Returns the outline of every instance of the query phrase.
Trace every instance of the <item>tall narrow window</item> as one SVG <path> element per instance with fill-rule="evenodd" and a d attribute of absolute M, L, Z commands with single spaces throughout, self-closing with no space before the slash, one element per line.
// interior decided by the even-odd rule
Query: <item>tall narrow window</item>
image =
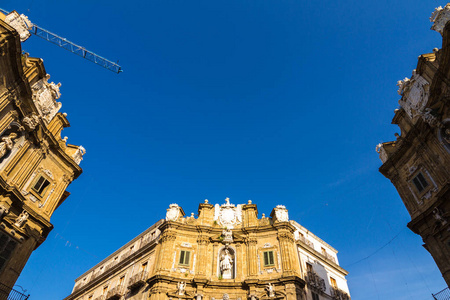
<path fill-rule="evenodd" d="M 306 263 L 307 272 L 312 272 L 313 270 L 313 268 L 311 264 L 310 263 Z"/>
<path fill-rule="evenodd" d="M 414 177 L 412 181 L 419 192 L 421 192 L 429 185 L 422 173 L 418 173 L 418 175 Z"/>
<path fill-rule="evenodd" d="M 123 283 L 125 278 L 125 275 L 124 275 L 120 277 L 118 284 L 120 287 Z"/>
<path fill-rule="evenodd" d="M 6 234 L 0 233 L 0 270 L 1 270 L 12 254 L 17 244 L 13 239 L 9 238 Z"/>
<path fill-rule="evenodd" d="M 180 258 L 179 263 L 181 265 L 189 265 L 190 259 L 190 251 L 181 250 L 180 254 Z"/>
<path fill-rule="evenodd" d="M 330 277 L 330 281 L 331 285 L 333 288 L 337 288 L 337 284 L 336 280 L 332 277 Z"/>
<path fill-rule="evenodd" d="M 322 254 L 326 256 L 327 253 L 325 248 L 321 247 L 321 250 Z"/>
<path fill-rule="evenodd" d="M 41 195 L 45 192 L 46 188 L 50 185 L 50 182 L 43 177 L 41 175 L 36 181 L 34 185 L 33 186 L 33 190 L 39 194 L 40 195 Z"/>
<path fill-rule="evenodd" d="M 310 292 L 312 293 L 312 300 L 319 300 L 319 295 L 314 292 Z"/>
<path fill-rule="evenodd" d="M 142 264 L 141 267 L 141 271 L 146 271 L 147 267 L 147 262 L 146 262 Z"/>
<path fill-rule="evenodd" d="M 274 264 L 274 256 L 273 251 L 265 251 L 264 254 L 264 266 L 273 266 Z"/>

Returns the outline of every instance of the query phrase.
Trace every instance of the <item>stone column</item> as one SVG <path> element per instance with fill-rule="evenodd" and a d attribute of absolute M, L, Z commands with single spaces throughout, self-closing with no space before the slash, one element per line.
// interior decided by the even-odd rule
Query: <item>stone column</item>
<path fill-rule="evenodd" d="M 206 236 L 200 235 L 197 240 L 198 246 L 198 255 L 196 264 L 196 272 L 195 277 L 201 278 L 205 278 L 206 277 L 207 259 L 207 248 L 209 243 L 209 239 Z"/>
<path fill-rule="evenodd" d="M 247 255 L 248 271 L 248 275 L 250 278 L 258 276 L 257 271 L 257 251 L 256 249 L 257 241 L 256 237 L 249 237 L 247 240 Z"/>
<path fill-rule="evenodd" d="M 298 268 L 293 268 L 296 261 L 296 257 L 293 253 L 293 249 L 295 249 L 295 245 L 293 235 L 290 231 L 286 230 L 282 230 L 278 232 L 278 238 L 280 247 L 282 266 L 284 276 L 290 276 L 295 274 Z"/>

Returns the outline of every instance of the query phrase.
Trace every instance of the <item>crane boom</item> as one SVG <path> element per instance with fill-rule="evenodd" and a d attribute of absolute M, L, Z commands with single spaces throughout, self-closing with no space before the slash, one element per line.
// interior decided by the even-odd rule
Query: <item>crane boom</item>
<path fill-rule="evenodd" d="M 120 65 L 98 55 L 93 52 L 88 50 L 83 47 L 76 44 L 45 29 L 35 24 L 30 22 L 32 26 L 27 26 L 28 31 L 33 34 L 58 46 L 90 61 L 107 69 L 116 73 L 119 73 L 123 71 Z M 10 13 L 5 10 L 0 8 L 0 11 L 7 15 Z"/>

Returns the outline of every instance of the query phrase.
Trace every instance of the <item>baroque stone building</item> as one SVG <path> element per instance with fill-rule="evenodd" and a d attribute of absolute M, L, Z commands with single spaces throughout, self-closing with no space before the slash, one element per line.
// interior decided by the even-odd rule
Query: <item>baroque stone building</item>
<path fill-rule="evenodd" d="M 259 219 L 257 206 L 249 200 L 247 204 L 233 205 L 227 197 L 226 203 L 213 205 L 206 200 L 198 206 L 198 218 L 193 214 L 186 216 L 182 208 L 176 204 L 171 204 L 167 211 L 165 219 L 158 222 L 77 278 L 72 292 L 65 300 L 149 299 L 154 300 L 185 299 L 207 300 L 224 299 L 239 300 L 246 299 L 257 300 L 306 299 L 310 300 L 327 299 L 350 299 L 345 276 L 349 273 L 339 266 L 336 250 L 295 221 L 289 220 L 288 211 L 283 205 L 276 206 L 268 218 L 263 214 Z"/>
<path fill-rule="evenodd" d="M 79 165 L 85 151 L 83 147 L 67 144 L 67 138 L 61 138 L 61 131 L 70 125 L 65 114 L 58 112 L 62 104 L 56 100 L 60 97 L 59 85 L 48 81 L 50 77 L 46 72 L 42 59 L 28 57 L 27 53 L 22 53 L 21 44 L 29 35 L 27 29 L 28 20 L 14 11 L 8 15 L 0 14 L 0 283 L 9 287 L 13 286 L 32 252 L 42 244 L 54 226 L 49 222 L 53 212 L 69 195 L 65 188 L 83 172 Z"/>
<path fill-rule="evenodd" d="M 450 286 L 450 137 L 450 22 L 450 3 L 443 8 L 441 7 L 435 9 L 430 19 L 434 23 L 432 28 L 443 36 L 442 49 L 434 49 L 432 53 L 424 54 L 419 57 L 417 67 L 413 70 L 411 78 L 406 78 L 398 82 L 400 99 L 400 108 L 396 109 L 392 123 L 398 125 L 401 133 L 395 135 L 397 140 L 377 145 L 377 151 L 383 163 L 379 170 L 385 176 L 392 181 L 412 218 L 407 226 L 414 232 L 422 237 L 424 245 L 436 262 L 446 282 Z"/>

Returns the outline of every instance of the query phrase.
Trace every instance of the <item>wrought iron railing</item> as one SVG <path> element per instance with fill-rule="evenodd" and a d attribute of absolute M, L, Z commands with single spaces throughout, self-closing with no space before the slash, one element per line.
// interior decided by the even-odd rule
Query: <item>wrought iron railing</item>
<path fill-rule="evenodd" d="M 344 291 L 334 287 L 331 287 L 331 293 L 332 299 L 337 300 L 350 300 L 350 296 Z"/>
<path fill-rule="evenodd" d="M 436 300 L 450 300 L 450 290 L 448 287 L 435 294 L 432 294 L 433 298 Z"/>
<path fill-rule="evenodd" d="M 26 295 L 19 292 L 1 283 L 0 284 L 0 300 L 26 300 L 28 299 L 30 295 Z"/>
<path fill-rule="evenodd" d="M 318 274 L 313 271 L 308 271 L 307 274 L 307 282 L 310 287 L 314 288 L 323 292 L 327 291 L 326 290 L 325 280 L 318 275 Z"/>

